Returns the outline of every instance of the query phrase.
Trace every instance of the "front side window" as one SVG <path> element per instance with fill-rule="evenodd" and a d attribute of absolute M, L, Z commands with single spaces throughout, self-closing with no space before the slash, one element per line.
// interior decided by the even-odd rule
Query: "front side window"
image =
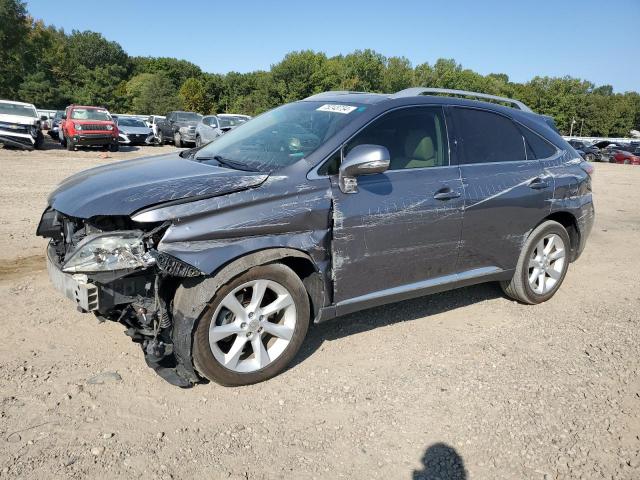
<path fill-rule="evenodd" d="M 196 160 L 205 161 L 217 157 L 222 161 L 258 171 L 274 171 L 292 164 L 309 155 L 335 134 L 361 115 L 367 109 L 366 105 L 313 101 L 302 101 L 281 106 L 265 113 L 248 122 L 239 125 L 203 148 L 197 153 Z"/>
<path fill-rule="evenodd" d="M 411 107 L 393 111 L 376 120 L 365 128 L 350 141 L 345 148 L 343 154 L 346 157 L 351 149 L 358 145 L 367 144 L 381 145 L 387 148 L 390 154 L 390 163 L 389 170 L 396 170 L 445 166 L 449 164 L 448 145 L 443 110 L 439 107 Z"/>
<path fill-rule="evenodd" d="M 456 135 L 463 152 L 464 163 L 470 164 L 515 161 L 526 160 L 525 143 L 522 135 L 514 123 L 506 117 L 495 113 L 476 109 L 456 107 L 451 109 L 456 129 Z"/>
<path fill-rule="evenodd" d="M 208 117 L 204 117 L 202 121 L 203 124 L 209 126 L 213 128 L 216 128 L 217 126 L 216 118 L 214 116 L 210 116 Z"/>

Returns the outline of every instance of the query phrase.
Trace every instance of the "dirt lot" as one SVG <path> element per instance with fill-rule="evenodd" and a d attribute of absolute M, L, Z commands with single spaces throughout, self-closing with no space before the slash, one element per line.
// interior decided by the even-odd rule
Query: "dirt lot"
<path fill-rule="evenodd" d="M 483 285 L 365 311 L 312 328 L 296 364 L 281 376 L 260 385 L 226 389 L 210 383 L 186 391 L 170 386 L 145 365 L 138 345 L 131 343 L 117 323 L 99 324 L 92 316 L 80 314 L 49 285 L 44 268 L 44 241 L 33 235 L 47 196 L 56 183 L 73 172 L 104 163 L 173 149 L 169 146 L 114 153 L 104 160 L 97 151 L 69 152 L 57 149 L 38 152 L 1 151 L 0 303 L 4 311 L 0 358 L 0 479 L 7 478 L 226 478 L 471 479 L 640 478 L 640 167 L 596 164 L 597 222 L 583 257 L 570 267 L 564 286 L 548 304 L 527 307 L 505 299 L 496 285 Z"/>

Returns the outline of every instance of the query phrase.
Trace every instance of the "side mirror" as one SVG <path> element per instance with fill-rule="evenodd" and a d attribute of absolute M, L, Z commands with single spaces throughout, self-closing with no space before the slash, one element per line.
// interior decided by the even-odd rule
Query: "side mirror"
<path fill-rule="evenodd" d="M 65 114 L 63 114 L 61 118 L 64 120 L 68 119 L 67 118 L 67 115 Z"/>
<path fill-rule="evenodd" d="M 43 115 L 43 116 L 40 117 L 40 120 L 43 121 L 47 121 L 48 119 L 48 117 Z"/>
<path fill-rule="evenodd" d="M 383 146 L 367 144 L 355 146 L 348 154 L 341 165 L 339 171 L 339 184 L 340 188 L 343 193 L 358 193 L 357 176 L 381 173 L 388 169 L 390 162 L 390 155 L 388 149 Z"/>

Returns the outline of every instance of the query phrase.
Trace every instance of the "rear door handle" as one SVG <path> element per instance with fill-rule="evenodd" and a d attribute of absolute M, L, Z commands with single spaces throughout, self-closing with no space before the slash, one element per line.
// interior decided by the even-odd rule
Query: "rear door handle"
<path fill-rule="evenodd" d="M 533 179 L 528 185 L 530 188 L 538 190 L 548 188 L 548 183 L 538 176 L 537 178 Z"/>
<path fill-rule="evenodd" d="M 459 191 L 453 190 L 449 187 L 445 187 L 440 189 L 433 195 L 434 200 L 435 199 L 442 200 L 448 200 L 460 197 L 461 195 Z"/>

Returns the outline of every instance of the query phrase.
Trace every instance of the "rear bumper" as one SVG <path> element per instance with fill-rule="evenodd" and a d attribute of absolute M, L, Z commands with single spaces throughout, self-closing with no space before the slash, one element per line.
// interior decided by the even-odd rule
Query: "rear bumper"
<path fill-rule="evenodd" d="M 580 239 L 575 253 L 573 259 L 574 261 L 578 259 L 582 253 L 586 245 L 587 240 L 592 230 L 595 219 L 595 211 L 593 203 L 589 202 L 582 206 L 580 210 L 580 217 L 577 219 Z"/>

